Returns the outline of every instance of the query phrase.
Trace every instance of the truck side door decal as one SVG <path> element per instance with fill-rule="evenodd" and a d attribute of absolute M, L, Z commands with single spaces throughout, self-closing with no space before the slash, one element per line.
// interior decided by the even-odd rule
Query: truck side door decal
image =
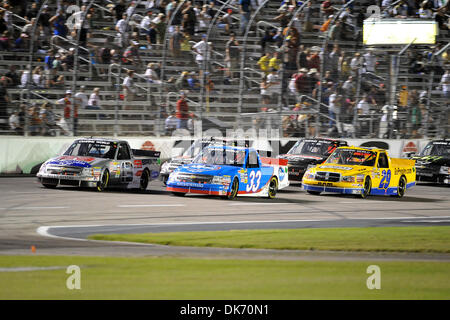
<path fill-rule="evenodd" d="M 387 170 L 383 170 L 382 173 L 382 178 L 379 187 L 381 189 L 387 189 L 389 185 L 391 178 L 391 170 L 389 169 Z"/>
<path fill-rule="evenodd" d="M 249 175 L 249 181 L 246 187 L 246 191 L 249 192 L 256 192 L 258 189 L 260 184 L 261 178 L 262 175 L 260 170 L 256 171 L 252 170 Z"/>

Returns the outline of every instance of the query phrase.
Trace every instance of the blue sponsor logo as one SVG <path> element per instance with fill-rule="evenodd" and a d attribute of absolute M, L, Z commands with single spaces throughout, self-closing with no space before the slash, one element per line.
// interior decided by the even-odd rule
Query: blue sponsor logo
<path fill-rule="evenodd" d="M 280 167 L 279 170 L 279 176 L 280 180 L 284 180 L 285 174 L 284 168 Z"/>

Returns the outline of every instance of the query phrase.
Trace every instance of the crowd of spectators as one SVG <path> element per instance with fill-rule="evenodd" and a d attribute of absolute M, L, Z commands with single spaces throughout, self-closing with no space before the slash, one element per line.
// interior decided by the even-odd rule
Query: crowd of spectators
<path fill-rule="evenodd" d="M 56 6 L 45 6 L 38 19 L 38 13 L 42 0 L 27 4 L 23 1 L 2 0 L 0 4 L 0 51 L 28 52 L 32 44 L 35 51 L 45 55 L 44 66 L 18 70 L 14 65 L 1 77 L 0 90 L 11 87 L 45 89 L 62 89 L 65 94 L 54 106 L 47 106 L 24 114 L 40 114 L 43 109 L 48 110 L 62 106 L 62 119 L 66 121 L 68 129 L 77 132 L 78 109 L 102 110 L 98 87 L 88 96 L 82 86 L 73 97 L 61 72 L 74 70 L 76 47 L 71 45 L 67 49 L 51 46 L 50 39 L 56 44 L 73 44 L 79 38 L 79 44 L 88 50 L 79 49 L 79 55 L 99 65 L 120 64 L 127 68 L 121 86 L 125 110 L 131 110 L 133 101 L 137 98 L 136 76 L 141 75 L 148 83 L 161 84 L 161 66 L 158 62 L 144 63 L 141 54 L 141 49 L 147 49 L 151 55 L 153 49 L 161 48 L 165 38 L 169 39 L 167 47 L 173 66 L 182 65 L 188 60 L 198 67 L 198 72 L 180 71 L 179 76 L 168 80 L 178 90 L 199 91 L 205 78 L 205 89 L 210 92 L 215 87 L 211 74 L 218 70 L 223 71 L 224 85 L 239 79 L 242 45 L 237 38 L 246 32 L 251 15 L 262 0 L 237 0 L 231 3 L 238 9 L 229 8 L 218 15 L 217 28 L 229 37 L 223 53 L 218 56 L 211 39 L 206 40 L 206 32 L 218 9 L 218 2 L 165 0 L 145 1 L 146 12 L 142 15 L 136 13 L 137 1 L 98 1 L 99 5 L 104 6 L 114 18 L 115 37 L 111 40 L 117 47 L 90 44 L 88 40 L 92 36 L 93 22 L 102 12 L 93 5 L 87 13 L 87 1 L 82 1 L 81 10 L 76 12 L 69 10 L 70 6 L 80 2 L 73 0 L 56 0 Z M 278 13 L 269 23 L 279 23 L 279 28 L 268 27 L 261 39 L 261 58 L 256 60 L 254 68 L 260 72 L 261 113 L 273 111 L 281 103 L 285 110 L 299 111 L 311 108 L 318 99 L 321 103 L 320 111 L 324 116 L 317 119 L 313 116 L 288 116 L 283 121 L 284 131 L 291 135 L 300 129 L 314 132 L 315 128 L 307 127 L 301 123 L 319 123 L 333 131 L 338 123 L 354 124 L 356 119 L 362 118 L 358 128 L 360 134 L 365 134 L 365 117 L 373 113 L 384 114 L 383 108 L 388 102 L 386 82 L 377 80 L 379 53 L 369 49 L 349 51 L 341 48 L 338 42 L 361 38 L 362 24 L 368 13 L 352 4 L 337 16 L 336 4 L 345 4 L 349 0 L 325 1 L 310 1 L 298 16 L 294 17 L 294 12 L 304 2 L 292 0 L 280 1 Z M 433 19 L 437 21 L 441 32 L 448 33 L 449 27 L 450 1 L 441 0 L 410 0 L 398 1 L 381 0 L 364 2 L 380 6 L 382 17 Z M 431 55 L 442 47 L 439 43 L 432 51 L 418 55 L 412 50 L 408 51 L 408 71 L 418 77 L 412 81 L 427 81 L 426 76 L 432 71 L 428 65 Z M 405 106 L 401 106 L 408 114 L 417 134 L 424 111 L 420 104 L 419 93 L 411 93 Z M 318 46 L 307 46 L 302 40 L 310 32 L 329 39 L 329 46 L 324 50 Z M 442 78 L 440 87 L 445 97 L 449 95 L 449 74 L 442 66 L 432 70 Z M 177 118 L 177 125 L 186 128 L 186 114 L 177 110 L 167 110 L 168 116 Z M 12 25 L 12 13 L 24 18 L 21 30 Z M 4 100 L 0 99 L 0 113 L 8 102 L 6 94 Z M 108 73 L 107 68 L 98 68 L 99 75 Z M 39 134 L 48 134 L 52 131 L 39 128 Z M 18 115 L 14 112 L 11 116 L 16 124 Z M 180 100 L 187 101 L 186 93 L 182 93 Z M 216 70 L 211 66 L 212 62 L 218 62 Z M 98 119 L 108 119 L 106 115 L 100 114 Z M 80 16 L 86 17 L 80 24 Z M 13 127 L 17 133 L 21 127 Z M 74 21 L 73 28 L 67 27 Z"/>
<path fill-rule="evenodd" d="M 377 135 L 381 138 L 386 137 L 386 133 L 381 130 L 369 130 L 371 125 L 377 127 L 379 121 L 384 122 L 381 126 L 393 125 L 399 137 L 420 137 L 419 130 L 425 120 L 426 100 L 419 101 L 417 90 L 412 90 L 409 95 L 402 99 L 402 91 L 394 100 L 398 107 L 394 112 L 385 106 L 390 102 L 386 88 L 387 80 L 378 76 L 380 60 L 388 64 L 384 57 L 385 52 L 367 48 L 349 51 L 340 47 L 339 43 L 350 39 L 354 40 L 361 36 L 363 20 L 369 17 L 366 12 L 355 10 L 352 4 L 339 14 L 329 1 L 323 1 L 319 7 L 313 7 L 313 0 L 294 18 L 294 13 L 298 5 L 295 1 L 283 1 L 278 14 L 273 20 L 281 23 L 279 28 L 267 28 L 261 40 L 262 55 L 254 67 L 261 72 L 260 92 L 261 96 L 261 112 L 276 111 L 281 103 L 285 111 L 296 111 L 307 110 L 320 102 L 320 117 L 300 115 L 284 116 L 283 127 L 286 135 L 294 135 L 317 132 L 316 125 L 329 128 L 328 133 L 335 133 L 344 126 L 356 131 L 358 136 Z M 436 1 L 373 1 L 374 5 L 381 5 L 382 17 L 435 19 L 438 23 L 441 33 L 448 34 L 450 5 L 447 1 Z M 448 97 L 448 62 L 447 53 L 437 57 L 438 63 L 430 65 L 432 55 L 443 47 L 446 43 L 439 43 L 428 51 L 408 50 L 406 64 L 411 75 L 410 82 L 428 82 L 429 75 L 433 72 L 437 76 L 442 76 L 440 89 L 443 97 Z M 311 32 L 329 39 L 325 50 L 318 46 L 305 46 L 302 42 L 302 36 Z M 259 126 L 268 124 L 262 116 L 254 121 Z M 313 23 L 312 17 L 323 17 L 318 23 Z M 309 123 L 309 128 L 305 127 L 305 123 Z M 337 127 L 340 122 L 341 128 Z"/>

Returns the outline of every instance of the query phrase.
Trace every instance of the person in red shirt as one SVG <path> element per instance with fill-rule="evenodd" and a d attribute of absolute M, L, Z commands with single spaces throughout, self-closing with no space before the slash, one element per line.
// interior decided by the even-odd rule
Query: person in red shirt
<path fill-rule="evenodd" d="M 64 117 L 67 122 L 69 124 L 73 122 L 73 135 L 75 136 L 77 131 L 78 121 L 78 105 L 74 103 L 74 99 L 72 97 L 72 92 L 71 90 L 67 90 L 64 98 L 58 100 L 56 104 L 63 105 L 64 105 Z M 70 113 L 72 113 L 72 104 L 73 106 L 73 114 Z M 73 115 L 73 119 L 72 121 L 71 118 L 72 114 Z"/>
<path fill-rule="evenodd" d="M 177 129 L 187 129 L 187 125 L 189 117 L 189 107 L 186 99 L 186 95 L 185 91 L 180 93 L 180 98 L 177 102 L 176 109 L 177 127 Z"/>

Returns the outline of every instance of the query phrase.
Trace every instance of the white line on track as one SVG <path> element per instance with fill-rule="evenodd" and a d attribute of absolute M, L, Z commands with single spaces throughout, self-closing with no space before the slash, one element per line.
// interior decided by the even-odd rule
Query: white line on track
<path fill-rule="evenodd" d="M 50 209 L 66 209 L 71 207 L 65 206 L 60 206 L 50 207 L 46 206 L 40 207 L 42 206 L 37 207 L 37 206 L 35 207 L 22 207 L 4 208 L 0 208 L 0 210 L 33 210 Z"/>
<path fill-rule="evenodd" d="M 266 206 L 271 205 L 290 205 L 288 204 L 300 205 L 297 203 L 292 203 L 288 202 L 282 203 L 257 203 L 247 202 L 243 202 L 241 203 L 232 203 L 227 205 L 232 206 L 253 206 L 262 205 Z"/>
<path fill-rule="evenodd" d="M 125 208 L 131 208 L 148 207 L 178 207 L 187 206 L 184 204 L 126 204 L 124 205 L 119 205 L 116 207 Z"/>

